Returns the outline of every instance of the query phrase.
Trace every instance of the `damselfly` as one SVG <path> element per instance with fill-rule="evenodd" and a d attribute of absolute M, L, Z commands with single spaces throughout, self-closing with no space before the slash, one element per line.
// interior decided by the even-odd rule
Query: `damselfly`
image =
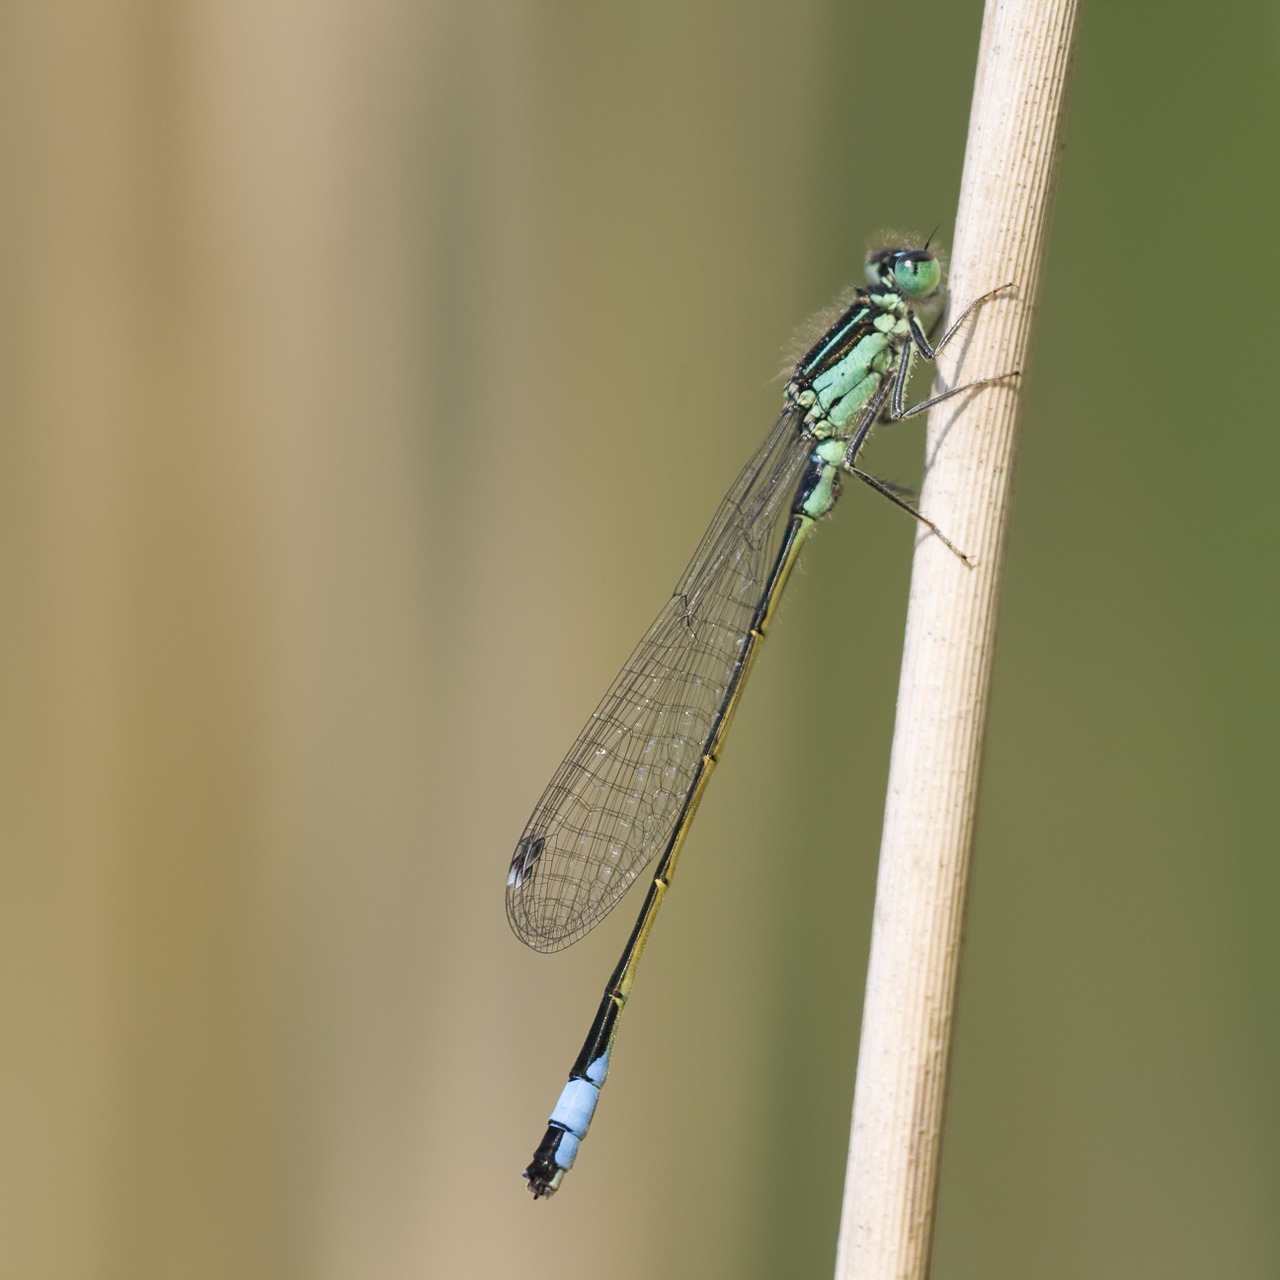
<path fill-rule="evenodd" d="M 533 949 L 550 952 L 577 942 L 606 915 L 654 858 L 658 858 L 645 901 L 525 1177 L 535 1198 L 552 1195 L 573 1163 L 607 1074 L 619 1017 L 632 988 L 635 972 L 753 661 L 807 537 L 840 496 L 842 476 L 851 474 L 914 516 L 963 561 L 964 555 L 887 483 L 859 468 L 860 454 L 877 420 L 908 418 L 957 393 L 1000 380 L 992 377 L 956 387 L 908 409 L 904 401 L 914 353 L 931 362 L 971 313 L 999 289 L 972 302 L 933 347 L 927 336 L 940 319 L 944 304 L 942 264 L 928 248 L 886 247 L 867 256 L 865 285 L 797 365 L 785 389 L 782 413 L 725 497 L 675 591 L 611 686 L 547 787 L 516 846 L 507 878 L 507 914 L 514 932 Z"/>

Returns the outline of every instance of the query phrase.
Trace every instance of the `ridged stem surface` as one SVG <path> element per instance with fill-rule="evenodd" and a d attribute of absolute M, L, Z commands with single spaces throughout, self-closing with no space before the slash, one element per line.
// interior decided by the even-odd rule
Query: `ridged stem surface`
<path fill-rule="evenodd" d="M 1000 284 L 1012 282 L 1017 290 L 984 306 L 938 360 L 945 387 L 1017 368 L 1023 379 L 958 396 L 930 412 L 922 509 L 975 563 L 971 570 L 923 530 L 914 563 L 884 827 L 836 1274 L 838 1280 L 918 1280 L 928 1273 L 959 957 L 1021 402 L 1061 141 L 1078 0 L 990 0 L 984 20 L 950 278 L 953 310 Z"/>

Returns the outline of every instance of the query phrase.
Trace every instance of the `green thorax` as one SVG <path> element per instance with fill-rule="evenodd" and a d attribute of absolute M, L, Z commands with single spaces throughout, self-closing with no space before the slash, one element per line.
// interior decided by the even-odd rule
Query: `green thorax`
<path fill-rule="evenodd" d="M 857 291 L 851 303 L 798 364 L 786 392 L 789 402 L 805 410 L 805 428 L 814 438 L 847 438 L 861 415 L 897 370 L 912 339 L 911 318 L 926 332 L 941 315 L 945 297 L 940 263 L 928 250 L 886 249 L 869 254 L 866 269 L 869 285 Z"/>

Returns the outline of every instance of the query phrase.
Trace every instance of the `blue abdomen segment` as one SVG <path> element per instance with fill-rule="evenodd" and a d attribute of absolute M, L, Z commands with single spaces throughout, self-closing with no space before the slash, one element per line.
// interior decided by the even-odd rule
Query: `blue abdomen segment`
<path fill-rule="evenodd" d="M 591 1122 L 608 1069 L 608 1052 L 588 1065 L 585 1077 L 571 1077 L 562 1092 L 549 1118 L 549 1125 L 563 1129 L 578 1140 L 584 1137 Z M 564 1168 L 569 1168 L 576 1150 L 576 1143 L 566 1162 L 562 1162 Z"/>
<path fill-rule="evenodd" d="M 586 1135 L 598 1103 L 600 1091 L 608 1072 L 609 1050 L 587 1064 L 583 1074 L 572 1074 L 549 1117 L 549 1127 L 525 1174 L 536 1198 L 553 1193 L 575 1161 L 581 1141 Z"/>

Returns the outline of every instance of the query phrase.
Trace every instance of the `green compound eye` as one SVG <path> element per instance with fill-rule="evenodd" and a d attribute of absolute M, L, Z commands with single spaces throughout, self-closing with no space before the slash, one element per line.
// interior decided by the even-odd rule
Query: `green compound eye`
<path fill-rule="evenodd" d="M 911 250 L 896 255 L 892 270 L 894 282 L 904 295 L 914 298 L 923 298 L 935 292 L 941 284 L 942 271 L 938 260 L 926 250 Z"/>

